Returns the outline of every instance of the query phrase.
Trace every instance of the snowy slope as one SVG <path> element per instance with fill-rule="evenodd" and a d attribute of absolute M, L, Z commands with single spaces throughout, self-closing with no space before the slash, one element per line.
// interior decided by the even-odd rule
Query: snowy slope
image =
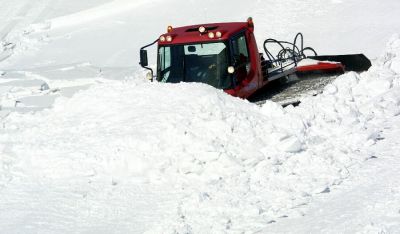
<path fill-rule="evenodd" d="M 397 132 L 400 110 L 400 37 L 392 36 L 385 50 L 385 42 L 400 29 L 397 13 L 400 8 L 398 1 L 386 1 L 384 5 L 374 1 L 267 1 L 216 3 L 212 1 L 132 1 L 128 0 L 100 1 L 38 1 L 21 1 L 4 1 L 0 15 L 6 24 L 1 25 L 3 45 L 0 85 L 1 104 L 0 113 L 0 232 L 11 233 L 185 233 L 324 232 L 394 233 L 399 229 L 398 197 Z M 152 41 L 170 24 L 175 25 L 219 21 L 240 21 L 254 15 L 259 43 L 266 37 L 277 37 L 288 40 L 298 31 L 303 31 L 309 43 L 322 53 L 365 52 L 374 58 L 381 54 L 371 70 L 361 75 L 350 73 L 340 77 L 319 96 L 305 98 L 299 107 L 282 108 L 271 101 L 260 107 L 201 84 L 157 84 L 144 81 L 142 69 L 138 68 L 137 53 L 140 46 Z M 370 172 L 376 180 L 367 180 Z M 185 13 L 176 14 L 176 8 Z"/>
<path fill-rule="evenodd" d="M 179 26 L 193 23 L 227 21 L 242 21 L 253 15 L 256 25 L 256 34 L 260 49 L 265 38 L 272 37 L 289 40 L 299 31 L 304 33 L 307 46 L 313 46 L 320 54 L 355 53 L 363 52 L 374 59 L 381 53 L 388 38 L 394 33 L 400 31 L 400 24 L 388 18 L 395 19 L 400 8 L 398 1 L 386 1 L 384 5 L 374 1 L 320 1 L 314 0 L 300 1 L 256 1 L 251 3 L 236 1 L 229 4 L 220 3 L 216 5 L 213 1 L 183 1 L 179 0 L 165 1 L 158 0 L 148 1 L 115 0 L 89 1 L 41 0 L 33 4 L 29 1 L 3 1 L 3 9 L 0 13 L 6 23 L 2 30 L 3 51 L 0 55 L 0 70 L 7 82 L 0 90 L 3 109 L 9 110 L 26 111 L 40 109 L 51 106 L 56 97 L 69 96 L 95 82 L 101 82 L 101 76 L 110 79 L 123 79 L 141 70 L 138 65 L 138 51 L 141 46 L 153 41 L 164 31 L 167 25 Z M 7 81 L 22 80 L 36 80 L 34 85 L 18 85 L 17 89 L 10 89 L 16 85 Z M 179 9 L 185 13 L 175 14 L 175 9 Z M 42 85 L 49 88 L 41 91 Z M 44 95 L 50 98 L 37 97 Z M 155 59 L 150 59 L 153 64 Z"/>

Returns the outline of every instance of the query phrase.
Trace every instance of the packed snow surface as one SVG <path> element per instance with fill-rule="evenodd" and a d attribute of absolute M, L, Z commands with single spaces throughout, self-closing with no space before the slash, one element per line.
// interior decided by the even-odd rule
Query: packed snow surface
<path fill-rule="evenodd" d="M 1 29 L 2 50 L 0 60 L 0 227 L 0 233 L 319 233 L 396 233 L 400 228 L 400 166 L 398 162 L 400 111 L 400 36 L 392 34 L 400 29 L 397 13 L 400 5 L 397 1 L 387 1 L 385 5 L 374 1 L 266 1 L 220 3 L 185 1 L 131 1 L 127 0 L 101 1 L 41 1 L 20 1 L 1 1 L 6 7 L 0 10 L 0 16 L 6 22 Z M 348 73 L 339 77 L 318 96 L 304 97 L 300 106 L 283 108 L 276 103 L 267 101 L 262 107 L 228 95 L 204 84 L 167 84 L 147 82 L 137 64 L 137 50 L 165 30 L 166 19 L 173 23 L 185 24 L 216 21 L 240 21 L 254 15 L 259 41 L 265 33 L 270 37 L 294 35 L 298 31 L 305 31 L 317 48 L 324 48 L 324 53 L 365 52 L 376 59 L 372 68 L 363 74 Z M 184 15 L 175 14 L 176 6 L 185 11 Z"/>

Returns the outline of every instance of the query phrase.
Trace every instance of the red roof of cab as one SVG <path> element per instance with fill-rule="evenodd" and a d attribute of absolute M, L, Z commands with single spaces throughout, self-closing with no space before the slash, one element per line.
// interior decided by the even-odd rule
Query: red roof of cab
<path fill-rule="evenodd" d="M 168 35 L 172 36 L 172 42 L 166 42 L 168 41 L 161 42 L 159 39 L 158 44 L 161 45 L 186 44 L 190 43 L 209 42 L 214 42 L 226 40 L 230 38 L 233 35 L 249 27 L 247 22 L 234 22 L 230 23 L 217 23 L 205 24 L 193 25 L 175 28 L 173 28 L 172 32 L 163 34 L 160 36 L 168 36 Z M 222 37 L 218 38 L 210 39 L 208 36 L 208 32 L 212 32 L 216 33 L 218 31 L 222 33 Z M 202 25 L 206 28 L 216 28 L 205 32 L 202 35 L 198 30 Z"/>

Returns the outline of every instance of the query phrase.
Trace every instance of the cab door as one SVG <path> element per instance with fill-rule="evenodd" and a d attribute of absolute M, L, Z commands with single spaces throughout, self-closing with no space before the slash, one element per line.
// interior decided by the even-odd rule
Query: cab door
<path fill-rule="evenodd" d="M 253 79 L 254 77 L 254 71 L 252 71 L 251 57 L 250 56 L 247 36 L 245 31 L 243 31 L 231 38 L 231 52 L 232 64 L 236 70 L 233 75 L 233 79 L 235 92 L 238 97 L 246 98 L 256 91 L 258 87 L 257 81 Z"/>

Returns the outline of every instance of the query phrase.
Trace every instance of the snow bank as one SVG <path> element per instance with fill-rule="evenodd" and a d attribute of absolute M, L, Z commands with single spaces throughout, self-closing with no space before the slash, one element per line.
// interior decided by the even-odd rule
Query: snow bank
<path fill-rule="evenodd" d="M 12 113 L 2 121 L 2 130 L 0 136 L 0 185 L 4 188 L 15 185 L 39 182 L 53 185 L 60 181 L 72 180 L 77 183 L 102 184 L 104 190 L 133 183 L 160 186 L 173 185 L 177 193 L 178 205 L 172 216 L 153 223 L 154 227 L 148 233 L 180 233 L 256 231 L 282 218 L 303 215 L 307 203 L 316 195 L 329 192 L 367 159 L 372 157 L 369 147 L 379 140 L 382 129 L 379 121 L 400 114 L 400 76 L 399 72 L 400 40 L 398 36 L 390 41 L 387 51 L 372 69 L 364 74 L 349 73 L 342 76 L 326 88 L 321 95 L 304 99 L 299 107 L 283 108 L 270 101 L 261 107 L 233 97 L 202 84 L 168 84 L 148 83 L 135 79 L 130 81 L 99 84 L 70 98 L 59 98 L 52 109 L 29 115 Z M 25 219 L 21 225 L 37 227 L 39 231 L 44 228 L 35 219 Z M 61 209 L 60 214 L 79 221 L 79 215 L 72 216 Z M 124 219 L 129 217 L 122 217 L 116 212 L 112 218 Z M 121 204 L 125 202 L 126 197 L 122 196 Z"/>
<path fill-rule="evenodd" d="M 245 156 L 238 162 L 240 166 L 236 172 L 225 179 L 222 175 L 217 182 L 209 182 L 202 190 L 197 183 L 193 192 L 184 203 L 180 220 L 173 227 L 184 233 L 188 231 L 198 232 L 202 230 L 214 232 L 233 231 L 258 231 L 257 226 L 264 226 L 268 223 L 276 222 L 281 218 L 303 215 L 309 200 L 320 193 L 329 193 L 333 186 L 341 184 L 346 177 L 366 160 L 374 157 L 373 152 L 369 150 L 371 145 L 381 139 L 382 121 L 400 115 L 400 76 L 398 63 L 400 56 L 400 39 L 395 35 L 388 44 L 386 52 L 371 70 L 362 74 L 350 73 L 341 76 L 332 84 L 325 88 L 324 93 L 316 97 L 305 98 L 299 107 L 283 109 L 268 101 L 260 110 L 267 119 L 263 118 L 253 128 L 260 130 L 254 138 L 264 140 L 259 148 L 255 147 L 251 152 L 243 152 Z M 224 163 L 220 162 L 216 168 L 224 168 Z M 253 164 L 245 164 L 249 159 Z M 161 227 L 156 233 L 166 227 Z"/>

